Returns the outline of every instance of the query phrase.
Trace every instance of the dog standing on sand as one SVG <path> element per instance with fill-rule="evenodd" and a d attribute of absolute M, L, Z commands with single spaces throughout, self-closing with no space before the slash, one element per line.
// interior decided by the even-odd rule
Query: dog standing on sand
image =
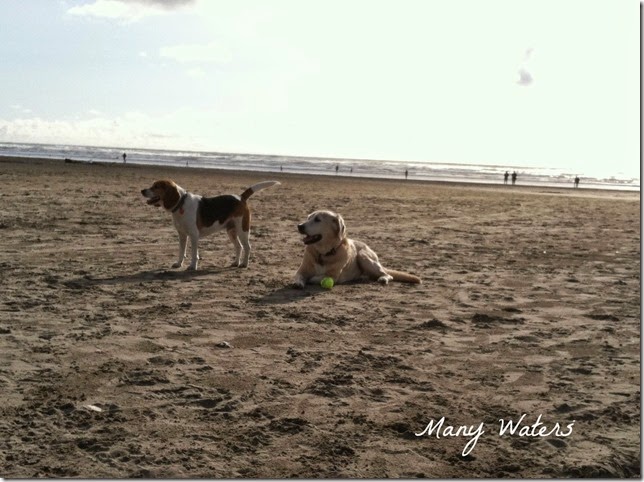
<path fill-rule="evenodd" d="M 258 183 L 245 190 L 240 196 L 234 195 L 223 195 L 212 197 L 204 197 L 187 191 L 170 180 L 157 180 L 152 186 L 141 191 L 142 195 L 148 199 L 147 203 L 158 207 L 163 206 L 167 211 L 172 213 L 173 221 L 179 236 L 179 256 L 177 262 L 172 265 L 173 268 L 180 268 L 186 255 L 186 246 L 188 236 L 191 242 L 192 258 L 188 270 L 196 270 L 199 258 L 198 249 L 199 238 L 225 228 L 229 237 L 235 248 L 235 260 L 232 266 L 239 267 L 247 267 L 249 263 L 250 251 L 249 235 L 251 214 L 247 201 L 250 196 L 259 191 L 280 183 L 276 181 L 267 181 Z"/>
<path fill-rule="evenodd" d="M 379 261 L 377 254 L 364 243 L 347 237 L 344 220 L 339 214 L 329 211 L 315 211 L 309 215 L 305 222 L 298 225 L 298 231 L 304 236 L 303 241 L 306 246 L 302 263 L 295 276 L 294 285 L 302 289 L 307 283 L 316 284 L 326 277 L 332 277 L 335 284 L 356 280 L 364 276 L 374 279 L 383 284 L 388 284 L 391 280 L 412 283 L 421 283 L 421 279 L 414 275 L 384 268 Z"/>

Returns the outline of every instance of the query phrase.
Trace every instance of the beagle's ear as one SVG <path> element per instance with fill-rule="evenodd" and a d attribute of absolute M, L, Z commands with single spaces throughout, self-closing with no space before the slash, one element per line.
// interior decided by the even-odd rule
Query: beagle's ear
<path fill-rule="evenodd" d="M 338 238 L 342 239 L 346 236 L 345 235 L 346 230 L 344 221 L 341 215 L 337 214 L 333 221 L 334 223 L 335 232 L 338 237 Z"/>
<path fill-rule="evenodd" d="M 163 188 L 164 192 L 163 197 L 163 204 L 165 209 L 171 209 L 176 206 L 180 199 L 179 193 L 175 183 L 171 181 L 165 181 L 163 184 Z"/>

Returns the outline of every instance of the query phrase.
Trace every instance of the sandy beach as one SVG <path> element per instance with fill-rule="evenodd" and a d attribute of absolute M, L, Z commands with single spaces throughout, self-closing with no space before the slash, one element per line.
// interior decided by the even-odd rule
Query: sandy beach
<path fill-rule="evenodd" d="M 0 477 L 153 478 L 480 477 L 640 477 L 640 194 L 628 192 L 474 185 L 291 175 L 0 158 Z M 274 178 L 282 184 L 252 196 L 251 260 L 249 269 L 231 269 L 233 250 L 224 232 L 202 239 L 199 271 L 172 270 L 178 247 L 170 215 L 145 203 L 140 191 L 159 178 L 171 178 L 190 191 L 205 195 L 238 194 L 255 182 Z M 290 286 L 304 249 L 296 225 L 315 209 L 331 209 L 344 215 L 349 236 L 369 243 L 385 266 L 421 276 L 423 285 L 361 283 L 299 290 Z"/>

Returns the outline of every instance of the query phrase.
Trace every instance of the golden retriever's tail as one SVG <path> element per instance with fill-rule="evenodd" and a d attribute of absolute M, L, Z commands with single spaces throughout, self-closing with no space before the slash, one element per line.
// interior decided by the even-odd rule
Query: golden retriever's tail
<path fill-rule="evenodd" d="M 420 284 L 422 283 L 422 280 L 418 277 L 414 275 L 390 269 L 386 269 L 387 274 L 393 277 L 393 280 L 407 283 Z"/>
<path fill-rule="evenodd" d="M 255 184 L 247 189 L 241 194 L 241 199 L 243 203 L 253 194 L 261 190 L 265 189 L 274 185 L 278 185 L 281 183 L 277 181 L 266 181 Z"/>

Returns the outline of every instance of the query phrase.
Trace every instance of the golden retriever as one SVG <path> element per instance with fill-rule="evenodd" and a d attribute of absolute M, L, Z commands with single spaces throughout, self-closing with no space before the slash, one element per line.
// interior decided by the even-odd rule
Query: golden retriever
<path fill-rule="evenodd" d="M 298 232 L 304 236 L 303 241 L 306 246 L 303 260 L 295 276 L 294 286 L 302 288 L 308 283 L 316 284 L 326 277 L 331 277 L 336 284 L 359 279 L 364 276 L 387 285 L 391 280 L 412 283 L 421 283 L 421 279 L 414 275 L 384 268 L 378 259 L 377 254 L 364 243 L 347 237 L 345 224 L 343 218 L 339 214 L 329 211 L 315 211 L 309 215 L 306 221 L 298 225 Z"/>

